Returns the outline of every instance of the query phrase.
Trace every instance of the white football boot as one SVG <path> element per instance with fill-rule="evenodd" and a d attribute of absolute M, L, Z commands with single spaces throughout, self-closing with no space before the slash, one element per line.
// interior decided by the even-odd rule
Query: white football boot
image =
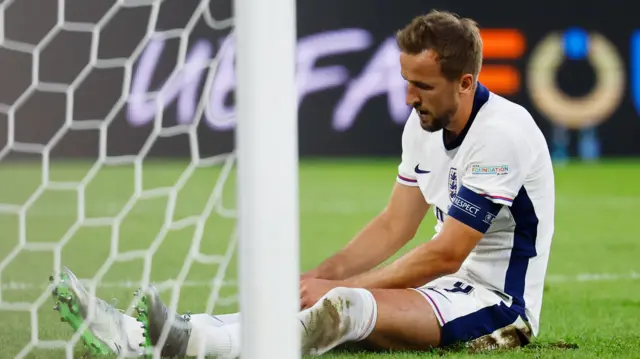
<path fill-rule="evenodd" d="M 74 331 L 78 331 L 86 321 L 87 326 L 81 337 L 82 341 L 87 345 L 92 355 L 103 355 L 114 354 L 127 357 L 137 357 L 142 355 L 144 351 L 141 344 L 142 334 L 142 328 L 135 318 L 126 315 L 103 300 L 91 295 L 82 285 L 71 271 L 65 267 L 58 283 L 54 282 L 54 277 L 49 278 L 53 283 L 52 293 L 55 303 L 54 309 L 60 313 L 61 321 L 66 322 L 72 327 Z M 139 337 L 138 341 L 132 342 L 128 337 L 131 332 L 132 337 Z M 90 317 L 90 310 L 94 311 Z"/>

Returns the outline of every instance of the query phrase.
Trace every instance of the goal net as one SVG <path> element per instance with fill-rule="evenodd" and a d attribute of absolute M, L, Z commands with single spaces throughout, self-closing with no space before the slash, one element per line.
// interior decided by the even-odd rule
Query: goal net
<path fill-rule="evenodd" d="M 57 0 L 7 0 L 0 2 L 0 226 L 2 233 L 0 248 L 0 344 L 4 358 L 78 358 L 88 352 L 74 332 L 53 312 L 48 276 L 58 276 L 63 266 L 69 267 L 94 294 L 131 314 L 134 289 L 154 283 L 168 306 L 180 313 L 224 313 L 238 310 L 240 301 L 254 322 L 257 317 L 251 309 L 257 298 L 238 301 L 238 277 L 256 274 L 255 257 L 272 255 L 263 242 L 258 242 L 255 231 L 268 227 L 256 222 L 258 214 L 250 213 L 239 228 L 237 219 L 236 152 L 245 153 L 247 164 L 258 163 L 257 150 L 235 145 L 236 101 L 234 68 L 236 43 L 232 0 Z M 247 236 L 244 247 L 249 263 L 237 270 L 238 232 Z M 249 197 L 254 195 L 257 183 L 249 178 L 244 182 Z M 267 303 L 276 296 L 258 287 L 254 295 L 265 294 Z M 256 195 L 261 202 L 254 207 L 260 209 L 269 199 Z M 260 332 L 242 332 L 253 341 Z M 274 241 L 275 250 L 285 244 Z M 265 324 L 255 326 L 264 333 Z M 249 169 L 240 176 L 251 177 Z"/>

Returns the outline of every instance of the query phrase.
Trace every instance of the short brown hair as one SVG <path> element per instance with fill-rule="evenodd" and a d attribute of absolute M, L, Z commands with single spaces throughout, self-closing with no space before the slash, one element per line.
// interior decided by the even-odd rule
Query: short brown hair
<path fill-rule="evenodd" d="M 443 75 L 450 81 L 459 79 L 463 74 L 471 73 L 476 81 L 482 65 L 482 41 L 477 24 L 474 20 L 467 18 L 460 18 L 454 13 L 433 10 L 427 14 L 416 17 L 407 25 L 396 34 L 396 41 L 401 51 L 410 54 L 418 54 L 426 50 L 432 50 L 437 54 Z"/>

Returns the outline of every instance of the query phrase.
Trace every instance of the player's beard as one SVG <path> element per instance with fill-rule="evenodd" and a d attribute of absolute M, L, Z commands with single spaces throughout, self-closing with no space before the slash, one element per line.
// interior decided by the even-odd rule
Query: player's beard
<path fill-rule="evenodd" d="M 441 115 L 435 115 L 429 111 L 421 111 L 416 109 L 420 116 L 420 124 L 422 128 L 426 131 L 431 132 L 435 132 L 441 130 L 445 128 L 451 123 L 453 115 L 456 111 L 455 109 L 449 110 Z"/>

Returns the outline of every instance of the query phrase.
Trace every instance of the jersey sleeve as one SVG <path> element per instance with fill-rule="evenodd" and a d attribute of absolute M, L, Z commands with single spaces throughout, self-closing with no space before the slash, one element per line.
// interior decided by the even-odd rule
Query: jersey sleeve
<path fill-rule="evenodd" d="M 412 111 L 405 125 L 402 136 L 402 153 L 401 162 L 398 167 L 397 182 L 409 186 L 418 186 L 415 168 L 418 163 L 416 149 L 417 140 L 416 138 L 418 133 L 414 127 L 418 125 L 415 111 Z"/>
<path fill-rule="evenodd" d="M 483 233 L 487 231 L 495 217 L 503 206 L 511 206 L 514 199 L 524 184 L 531 157 L 526 142 L 507 136 L 500 131 L 496 131 L 487 136 L 484 136 L 472 146 L 463 170 L 460 174 L 461 184 L 449 210 L 449 215 Z"/>

